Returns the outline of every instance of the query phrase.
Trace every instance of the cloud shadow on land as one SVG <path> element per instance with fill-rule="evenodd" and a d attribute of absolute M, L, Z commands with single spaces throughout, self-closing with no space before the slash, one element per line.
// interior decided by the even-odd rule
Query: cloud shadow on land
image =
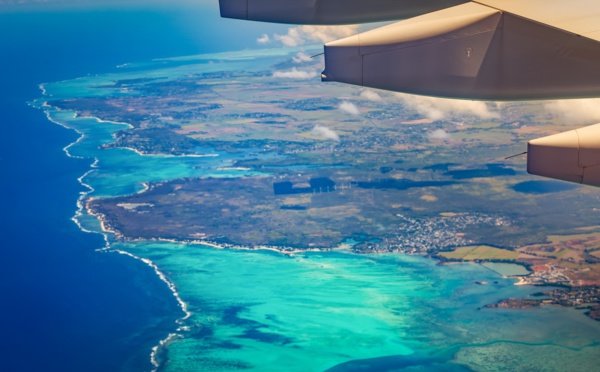
<path fill-rule="evenodd" d="M 514 191 L 521 193 L 530 194 L 546 194 L 559 192 L 572 190 L 580 186 L 576 184 L 558 181 L 552 181 L 540 180 L 538 181 L 529 181 L 521 182 L 516 184 L 511 187 Z"/>

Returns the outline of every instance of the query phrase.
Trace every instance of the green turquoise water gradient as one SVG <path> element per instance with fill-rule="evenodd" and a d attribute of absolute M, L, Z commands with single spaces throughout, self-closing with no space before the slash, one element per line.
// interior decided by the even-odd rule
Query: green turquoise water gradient
<path fill-rule="evenodd" d="M 522 297 L 539 289 L 513 285 L 514 281 L 482 266 L 468 264 L 440 266 L 428 258 L 400 255 L 357 255 L 341 252 L 298 254 L 291 257 L 272 252 L 230 251 L 198 245 L 183 245 L 165 242 L 145 242 L 127 243 L 111 242 L 111 248 L 148 260 L 162 272 L 192 314 L 173 326 L 174 338 L 158 350 L 157 357 L 163 371 L 230 371 L 244 369 L 259 371 L 392 371 L 463 370 L 498 371 L 593 371 L 600 364 L 600 324 L 582 315 L 581 311 L 557 307 L 517 310 L 481 308 L 506 297 Z M 233 157 L 223 153 L 208 157 L 142 156 L 127 149 L 101 149 L 123 125 L 86 118 L 75 118 L 72 112 L 47 109 L 51 119 L 82 133 L 82 139 L 67 149 L 70 155 L 96 159 L 94 167 L 81 180 L 91 188 L 90 195 L 97 197 L 129 194 L 142 190 L 144 183 L 186 177 L 241 175 L 240 171 L 221 171 L 216 169 L 231 164 Z M 146 77 L 173 78 L 178 74 L 195 73 L 217 68 L 206 61 L 220 59 L 220 68 L 250 68 L 257 63 L 247 54 L 236 54 L 157 61 L 154 69 L 151 65 L 126 67 L 121 74 L 88 77 L 74 81 L 46 84 L 47 99 L 107 94 L 100 86 L 113 80 Z M 83 229 L 99 231 L 98 221 L 83 210 L 77 218 Z M 282 52 L 266 51 L 258 57 L 278 59 Z M 160 67 L 171 62 L 184 65 Z"/>
<path fill-rule="evenodd" d="M 227 251 L 199 246 L 188 246 L 166 243 L 119 244 L 115 247 L 152 260 L 172 279 L 193 315 L 183 323 L 190 329 L 181 333 L 183 337 L 170 344 L 165 355 L 169 361 L 164 371 L 197 370 L 232 370 L 242 366 L 258 371 L 322 371 L 346 361 L 395 355 L 420 356 L 422 364 L 438 360 L 459 362 L 485 370 L 516 370 L 531 359 L 544 371 L 593 370 L 600 358 L 598 324 L 573 309 L 547 308 L 526 310 L 478 309 L 500 298 L 525 295 L 537 289 L 513 286 L 514 280 L 501 278 L 493 272 L 476 265 L 438 266 L 428 258 L 399 255 L 383 255 L 363 256 L 344 253 L 309 253 L 290 257 L 262 252 Z M 475 284 L 477 280 L 489 281 L 490 285 Z M 515 358 L 505 356 L 509 349 Z"/>

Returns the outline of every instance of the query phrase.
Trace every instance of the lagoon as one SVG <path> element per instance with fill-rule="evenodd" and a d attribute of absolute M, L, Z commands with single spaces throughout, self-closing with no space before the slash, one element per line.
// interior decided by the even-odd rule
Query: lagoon
<path fill-rule="evenodd" d="M 517 264 L 505 263 L 488 262 L 486 263 L 482 263 L 481 265 L 505 277 L 514 276 L 523 276 L 527 275 L 531 273 L 527 268 L 522 265 Z"/>

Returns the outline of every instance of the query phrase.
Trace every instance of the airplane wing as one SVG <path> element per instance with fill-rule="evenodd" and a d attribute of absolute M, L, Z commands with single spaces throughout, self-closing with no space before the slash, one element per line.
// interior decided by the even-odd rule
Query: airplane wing
<path fill-rule="evenodd" d="M 220 0 L 222 16 L 245 19 L 289 23 L 329 24 L 358 23 L 396 19 L 405 19 L 396 23 L 325 44 L 325 69 L 322 75 L 322 81 L 333 81 L 407 93 L 441 97 L 482 100 L 522 100 L 600 97 L 600 0 L 479 0 L 475 1 L 427 0 Z M 529 143 L 528 168 L 529 173 L 581 183 L 600 186 L 600 130 L 579 130 L 559 138 L 534 140 Z"/>
<path fill-rule="evenodd" d="M 600 187 L 600 123 L 590 126 L 529 141 L 527 157 L 527 169 L 528 173 L 566 181 Z"/>
<path fill-rule="evenodd" d="M 326 66 L 322 79 L 402 92 L 435 96 L 470 99 L 497 100 L 548 99 L 594 97 L 600 95 L 600 1 L 593 0 L 480 0 L 430 13 L 324 45 Z"/>
<path fill-rule="evenodd" d="M 468 0 L 219 0 L 221 16 L 226 18 L 281 23 L 327 25 L 362 23 L 404 19 L 468 2 Z"/>

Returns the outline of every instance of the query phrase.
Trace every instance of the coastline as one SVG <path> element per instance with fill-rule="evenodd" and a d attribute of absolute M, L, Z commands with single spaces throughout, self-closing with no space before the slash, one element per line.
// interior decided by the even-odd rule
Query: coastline
<path fill-rule="evenodd" d="M 141 156 L 152 156 L 170 158 L 184 157 L 193 158 L 216 157 L 221 156 L 218 154 L 185 154 L 177 155 L 157 153 L 153 153 L 143 152 L 137 149 L 130 147 L 117 147 L 119 148 L 128 150 L 132 151 Z"/>
<path fill-rule="evenodd" d="M 140 242 L 161 242 L 185 245 L 200 245 L 221 250 L 252 251 L 264 251 L 273 252 L 287 256 L 292 257 L 297 254 L 312 252 L 351 251 L 349 246 L 342 243 L 340 246 L 332 248 L 325 248 L 313 247 L 305 249 L 301 249 L 289 247 L 267 246 L 264 245 L 251 247 L 234 244 L 223 244 L 208 240 L 198 239 L 186 239 L 164 238 L 159 237 L 147 239 L 148 238 L 137 238 L 127 237 L 117 230 L 111 227 L 103 214 L 94 212 L 88 204 L 95 198 L 88 198 L 86 204 L 86 212 L 91 215 L 97 218 L 100 223 L 103 233 L 111 234 L 118 240 L 125 243 L 129 242 L 133 243 Z M 481 264 L 494 261 L 471 262 L 449 261 L 440 260 L 435 254 L 419 254 L 436 261 L 438 265 L 469 264 L 475 264 L 483 267 L 491 271 L 504 278 L 518 279 L 513 285 L 519 286 L 524 285 L 535 285 L 525 281 L 524 277 L 528 275 L 504 275 Z M 369 253 L 391 253 L 413 255 L 408 253 L 400 252 L 375 251 Z M 527 267 L 517 262 L 511 264 Z M 149 185 L 144 184 L 148 189 Z"/>
<path fill-rule="evenodd" d="M 77 208 L 74 215 L 71 219 L 78 227 L 83 232 L 93 234 L 101 234 L 106 246 L 95 250 L 99 252 L 113 252 L 142 262 L 153 269 L 158 278 L 165 283 L 175 299 L 184 315 L 175 321 L 179 326 L 175 328 L 175 332 L 180 332 L 186 330 L 182 323 L 192 315 L 188 308 L 187 304 L 182 300 L 176 287 L 158 267 L 155 263 L 148 259 L 143 258 L 122 250 L 113 249 L 110 244 L 109 233 L 118 237 L 120 234 L 106 226 L 104 218 L 87 208 L 87 202 L 95 198 L 87 196 L 96 190 L 90 185 L 84 181 L 85 177 L 98 169 L 99 158 L 95 157 L 94 162 L 90 165 L 90 169 L 76 180 L 87 190 L 81 191 L 76 203 Z M 67 145 L 63 149 L 68 158 L 85 159 L 87 158 L 71 154 L 69 149 L 82 141 L 86 138 L 85 134 L 75 128 L 71 127 L 52 118 L 51 113 L 47 108 L 57 109 L 44 103 L 42 107 L 37 107 L 44 111 L 47 120 L 68 130 L 75 131 L 79 136 L 77 140 Z M 158 355 L 162 349 L 175 339 L 182 336 L 178 333 L 171 332 L 166 338 L 159 340 L 158 344 L 152 347 L 149 356 L 151 364 L 154 366 L 153 372 L 158 370 L 161 364 Z M 80 219 L 85 213 L 96 218 L 100 224 L 101 231 L 90 230 L 81 223 Z M 143 189 L 137 192 L 145 192 L 149 187 L 148 183 L 142 183 Z M 107 122 L 95 117 L 89 117 L 101 122 Z M 40 87 L 45 95 L 45 90 L 41 84 Z M 128 125 L 127 123 L 114 123 Z M 77 117 L 75 113 L 74 118 Z"/>
<path fill-rule="evenodd" d="M 144 152 L 136 148 L 125 146 L 119 146 L 119 148 L 132 151 L 141 156 L 152 156 L 168 158 L 186 157 L 191 158 L 217 157 L 221 156 L 217 153 L 199 154 L 179 154 L 177 155 L 161 153 L 156 153 Z M 43 109 L 48 119 L 48 120 L 67 129 L 75 131 L 82 136 L 79 140 L 65 147 L 65 150 L 81 141 L 86 136 L 76 129 L 62 123 L 53 119 L 49 110 L 48 109 L 59 111 L 63 111 L 62 109 L 48 104 L 48 101 L 44 101 L 41 106 L 36 108 Z M 91 119 L 95 120 L 99 123 L 104 123 L 114 125 L 124 125 L 131 129 L 135 127 L 129 123 L 108 120 L 104 120 L 96 116 L 81 115 L 76 112 L 73 112 L 73 119 Z M 43 85 L 39 85 L 43 95 L 46 95 L 46 91 Z M 239 169 L 235 168 L 231 168 L 235 170 L 251 170 L 248 168 Z M 81 157 L 66 154 L 72 157 L 79 158 Z"/>
<path fill-rule="evenodd" d="M 175 285 L 158 267 L 154 262 L 148 259 L 137 256 L 129 252 L 121 250 L 108 248 L 107 252 L 115 252 L 119 254 L 127 256 L 144 263 L 153 269 L 156 274 L 167 286 L 172 293 L 184 314 L 184 316 L 176 320 L 175 322 L 180 325 L 176 328 L 176 333 L 169 333 L 165 339 L 160 340 L 158 344 L 152 347 L 150 354 L 150 361 L 155 368 L 153 372 L 158 370 L 161 365 L 158 356 L 162 348 L 166 347 L 172 341 L 177 338 L 182 337 L 179 332 L 185 331 L 187 327 L 183 326 L 184 321 L 192 316 L 192 314 L 188 309 L 188 305 L 182 299 Z"/>
<path fill-rule="evenodd" d="M 185 245 L 200 245 L 220 250 L 255 251 L 264 251 L 273 252 L 287 256 L 292 257 L 296 254 L 308 252 L 352 251 L 347 244 L 341 243 L 338 247 L 330 248 L 324 248 L 314 247 L 303 249 L 289 247 L 269 246 L 263 245 L 250 247 L 237 244 L 224 244 L 202 239 L 182 239 L 157 237 L 153 238 L 138 238 L 126 236 L 119 231 L 111 227 L 104 214 L 93 211 L 88 204 L 96 198 L 91 197 L 86 199 L 85 208 L 88 214 L 98 219 L 103 233 L 107 234 L 111 234 L 118 240 L 125 243 L 129 242 L 133 243 L 140 242 L 161 242 Z M 495 261 L 487 261 L 475 262 L 449 261 L 440 259 L 436 254 L 421 253 L 420 255 L 428 257 L 436 261 L 438 265 L 467 264 L 471 263 L 479 265 L 493 272 L 502 277 L 506 278 L 519 279 L 514 285 L 534 285 L 530 283 L 527 283 L 523 277 L 529 275 L 504 275 L 481 264 Z M 389 253 L 413 255 L 414 254 L 398 251 L 391 252 L 387 251 L 373 251 L 368 253 Z M 137 194 L 149 189 L 149 184 L 144 183 L 145 190 L 140 190 Z M 511 264 L 527 267 L 526 265 L 516 262 L 511 262 Z"/>
<path fill-rule="evenodd" d="M 90 215 L 96 217 L 100 223 L 102 233 L 111 234 L 117 239 L 122 242 L 161 242 L 186 245 L 200 245 L 221 250 L 227 250 L 225 249 L 244 251 L 266 251 L 273 252 L 292 257 L 296 254 L 308 252 L 326 252 L 338 249 L 335 248 L 316 248 L 300 249 L 288 247 L 267 246 L 261 245 L 262 246 L 249 247 L 240 245 L 228 244 L 222 244 L 208 240 L 196 239 L 182 240 L 171 238 L 150 238 L 152 239 L 126 237 L 118 231 L 110 227 L 103 214 L 94 212 L 87 204 L 95 198 L 88 198 L 86 202 L 86 212 Z"/>
<path fill-rule="evenodd" d="M 106 123 L 116 125 L 125 125 L 129 127 L 130 129 L 135 127 L 130 124 L 125 122 L 121 122 L 106 120 L 104 120 L 98 117 L 94 116 L 79 115 L 77 112 L 74 112 L 73 118 L 75 119 L 80 118 L 87 118 L 96 120 L 99 123 Z M 47 106 L 52 107 L 52 108 L 60 111 L 62 109 L 47 104 L 47 102 L 43 103 Z"/>
<path fill-rule="evenodd" d="M 94 213 L 88 205 L 86 209 L 88 214 L 92 215 L 99 220 L 103 233 L 107 240 L 107 246 L 111 246 L 108 242 L 108 234 L 112 234 L 115 238 L 124 243 L 160 242 L 193 246 L 198 245 L 219 250 L 252 251 L 257 252 L 261 251 L 272 252 L 289 257 L 306 252 L 326 252 L 340 249 L 349 250 L 347 246 L 336 249 L 322 248 L 299 249 L 287 247 L 265 246 L 248 247 L 244 246 L 229 244 L 221 244 L 209 240 L 195 239 L 153 238 L 151 239 L 126 237 L 118 231 L 110 226 L 104 215 L 100 213 Z M 182 332 L 186 331 L 185 327 L 181 326 L 186 319 L 192 316 L 191 312 L 187 310 L 187 305 L 181 298 L 174 284 L 159 270 L 157 265 L 152 261 L 138 257 L 127 252 L 117 251 L 119 253 L 126 254 L 134 258 L 139 259 L 154 269 L 157 274 L 169 287 L 186 315 L 177 322 L 181 325 L 174 333 L 170 333 L 167 337 L 159 342 L 152 350 L 150 358 L 157 371 L 162 365 L 161 355 L 169 346 L 173 342 L 181 338 L 187 337 Z M 498 275 L 502 277 L 516 280 L 513 284 L 515 286 L 529 286 L 536 287 L 537 285 L 527 282 L 523 275 L 504 275 L 481 264 L 494 261 L 470 262 L 443 262 L 435 257 L 435 255 L 425 255 L 435 260 L 440 264 L 474 263 L 496 273 Z M 486 281 L 474 281 L 479 285 L 489 284 Z M 486 307 L 493 308 L 495 304 L 489 303 Z M 497 303 L 501 303 L 509 300 L 501 300 Z M 515 309 L 520 309 L 520 307 L 512 307 Z M 564 305 L 558 307 L 569 307 Z M 518 263 L 511 263 L 523 266 Z"/>
<path fill-rule="evenodd" d="M 107 227 L 101 215 L 95 214 L 86 207 L 86 212 L 90 215 L 96 217 L 100 223 L 102 233 L 81 228 L 84 231 L 90 233 L 97 233 L 103 236 L 106 243 L 105 247 L 98 250 L 104 252 L 112 252 L 129 257 L 142 262 L 153 269 L 158 278 L 165 283 L 175 299 L 184 315 L 175 321 L 179 325 L 174 332 L 169 333 L 166 338 L 159 340 L 159 343 L 151 348 L 150 357 L 150 361 L 154 367 L 153 372 L 158 371 L 161 365 L 161 363 L 159 355 L 164 348 L 168 346 L 170 342 L 182 337 L 181 332 L 186 331 L 188 327 L 184 326 L 184 321 L 192 316 L 192 312 L 188 310 L 188 305 L 181 297 L 175 285 L 160 269 L 152 260 L 140 257 L 126 251 L 112 248 L 110 242 L 109 233 L 119 237 L 119 233 Z M 84 213 L 78 210 L 81 216 Z M 80 205 L 81 197 L 77 204 Z M 94 199 L 88 197 L 88 201 Z M 81 225 L 76 222 L 81 227 Z"/>
<path fill-rule="evenodd" d="M 519 277 L 518 282 L 517 282 L 513 285 L 518 286 L 531 285 L 531 284 L 526 282 L 526 281 L 523 277 Z"/>

